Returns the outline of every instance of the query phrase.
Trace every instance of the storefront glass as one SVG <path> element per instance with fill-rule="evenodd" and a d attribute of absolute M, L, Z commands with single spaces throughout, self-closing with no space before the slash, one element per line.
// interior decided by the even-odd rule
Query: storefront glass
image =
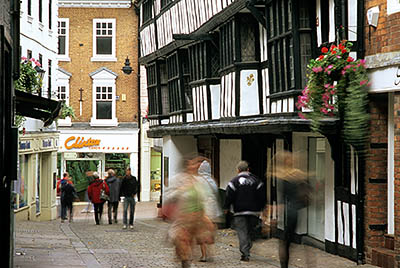
<path fill-rule="evenodd" d="M 154 200 L 158 200 L 159 198 L 160 193 L 161 189 L 161 153 L 157 152 L 152 149 L 151 158 L 151 164 L 150 175 L 151 179 L 150 183 L 151 187 L 151 199 Z"/>
<path fill-rule="evenodd" d="M 14 209 L 18 209 L 27 206 L 27 201 L 28 191 L 27 187 L 28 169 L 28 163 L 29 155 L 20 155 L 19 158 L 18 180 L 14 182 L 14 191 L 16 194 L 14 202 Z"/>

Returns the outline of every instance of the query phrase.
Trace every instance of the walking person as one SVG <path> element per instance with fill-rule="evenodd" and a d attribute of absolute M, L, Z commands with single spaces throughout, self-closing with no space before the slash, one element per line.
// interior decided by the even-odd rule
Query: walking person
<path fill-rule="evenodd" d="M 299 162 L 298 159 L 299 155 L 288 151 L 284 151 L 276 154 L 274 158 L 278 159 L 276 168 L 273 174 L 278 180 L 279 190 L 281 193 L 282 198 L 280 203 L 286 212 L 286 220 L 284 224 L 284 234 L 282 239 L 279 244 L 279 255 L 281 268 L 288 268 L 289 260 L 289 252 L 290 246 L 293 241 L 297 224 L 297 218 L 299 210 L 308 206 L 309 199 L 312 193 L 312 189 L 308 183 L 307 179 L 308 177 L 306 173 L 301 170 L 294 167 L 294 163 Z M 306 260 L 308 267 L 316 267 L 309 263 L 313 261 L 310 255 L 309 256 L 306 251 Z"/>
<path fill-rule="evenodd" d="M 105 181 L 109 187 L 110 190 L 110 194 L 108 202 L 108 220 L 109 224 L 112 224 L 112 218 L 114 218 L 114 223 L 118 222 L 117 218 L 118 214 L 118 208 L 120 196 L 120 189 L 121 185 L 119 179 L 115 177 L 115 173 L 114 170 L 110 169 L 107 172 L 108 176 L 106 180 Z"/>
<path fill-rule="evenodd" d="M 98 225 L 101 223 L 101 219 L 103 211 L 103 207 L 106 200 L 105 199 L 101 199 L 101 191 L 103 190 L 107 196 L 110 193 L 108 185 L 103 180 L 99 178 L 98 172 L 94 172 L 93 175 L 94 181 L 92 181 L 88 188 L 88 196 L 90 200 L 94 205 L 95 219 L 96 225 Z"/>
<path fill-rule="evenodd" d="M 241 255 L 241 261 L 249 261 L 250 254 L 250 250 L 252 246 L 252 242 L 255 237 L 255 228 L 259 221 L 260 212 L 261 212 L 265 204 L 265 194 L 264 185 L 256 176 L 249 172 L 249 167 L 247 161 L 240 161 L 236 167 L 238 174 L 229 183 L 226 190 L 226 197 L 224 207 L 225 214 L 231 209 L 231 205 L 233 208 L 233 229 L 236 230 L 238 236 Z"/>
<path fill-rule="evenodd" d="M 61 184 L 61 204 L 63 205 L 64 209 L 64 214 L 65 218 L 62 218 L 61 222 L 63 222 L 67 219 L 66 216 L 68 210 L 69 212 L 69 222 L 72 222 L 73 218 L 73 201 L 78 198 L 78 196 L 75 188 L 72 183 L 68 183 L 65 179 Z"/>
<path fill-rule="evenodd" d="M 62 222 L 67 219 L 67 204 L 62 200 L 66 200 L 61 197 L 61 186 L 65 184 L 65 183 L 70 184 L 72 184 L 72 181 L 70 180 L 68 172 L 64 172 L 63 174 L 63 178 L 59 181 L 57 183 L 57 193 L 59 193 L 61 202 L 61 220 Z"/>
<path fill-rule="evenodd" d="M 207 239 L 202 240 L 200 244 L 201 252 L 200 262 L 206 262 L 209 258 L 209 253 L 207 249 L 207 244 L 214 244 L 215 240 L 215 231 L 217 228 L 217 224 L 222 222 L 222 218 L 223 214 L 220 204 L 218 192 L 218 187 L 216 183 L 211 174 L 211 166 L 208 159 L 204 159 L 201 163 L 198 169 L 198 175 L 194 177 L 196 177 L 201 185 L 203 198 L 204 198 L 204 209 L 206 220 L 209 222 L 208 226 L 213 226 L 213 230 L 205 230 L 203 236 L 208 236 Z"/>
<path fill-rule="evenodd" d="M 128 224 L 128 219 L 127 221 L 128 213 L 128 207 L 129 209 L 129 228 L 133 230 L 134 217 L 136 201 L 135 198 L 138 191 L 138 182 L 135 176 L 132 176 L 131 172 L 131 168 L 128 167 L 126 170 L 126 174 L 122 180 L 121 186 L 120 189 L 120 196 L 124 196 L 123 215 L 123 229 L 126 229 Z"/>

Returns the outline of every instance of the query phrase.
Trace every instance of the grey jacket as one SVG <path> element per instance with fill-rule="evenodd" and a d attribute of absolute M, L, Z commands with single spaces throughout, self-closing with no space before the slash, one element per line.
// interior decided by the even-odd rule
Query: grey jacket
<path fill-rule="evenodd" d="M 119 200 L 120 187 L 121 183 L 119 179 L 114 176 L 112 177 L 110 177 L 105 180 L 108 186 L 109 186 L 110 192 L 109 201 L 112 202 L 118 202 Z"/>

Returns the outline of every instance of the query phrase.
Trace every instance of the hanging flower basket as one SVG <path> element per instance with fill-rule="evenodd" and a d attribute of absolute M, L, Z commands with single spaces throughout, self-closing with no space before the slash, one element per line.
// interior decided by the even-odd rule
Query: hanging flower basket
<path fill-rule="evenodd" d="M 33 58 L 29 59 L 25 58 L 27 57 L 23 57 L 21 58 L 20 69 L 20 74 L 19 79 L 15 81 L 15 89 L 30 93 L 35 93 L 39 92 L 42 86 L 42 80 L 35 69 L 36 66 L 41 68 L 41 64 Z"/>
<path fill-rule="evenodd" d="M 349 55 L 352 43 L 347 41 L 343 41 L 338 45 L 333 45 L 329 48 L 324 46 L 321 50 L 322 54 L 316 59 L 312 59 L 308 66 L 307 85 L 298 98 L 297 107 L 300 111 L 298 116 L 311 120 L 311 130 L 321 132 L 321 123 L 323 119 L 335 117 L 340 119 L 341 134 L 344 141 L 355 146 L 363 146 L 368 136 L 368 122 L 369 118 L 367 110 L 368 101 L 367 96 L 368 78 L 365 65 L 365 60 L 361 59 L 356 61 Z"/>

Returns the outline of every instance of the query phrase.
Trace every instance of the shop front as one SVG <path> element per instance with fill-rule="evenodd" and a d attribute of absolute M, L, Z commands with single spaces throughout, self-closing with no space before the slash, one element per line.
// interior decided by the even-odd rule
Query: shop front
<path fill-rule="evenodd" d="M 86 172 L 91 171 L 97 171 L 101 178 L 105 178 L 107 169 L 112 169 L 116 172 L 116 176 L 121 178 L 125 175 L 125 171 L 128 166 L 132 169 L 132 174 L 137 177 L 138 157 L 138 135 L 137 131 L 82 130 L 78 131 L 64 130 L 60 134 L 60 141 L 58 149 L 59 155 L 58 164 L 59 162 L 59 176 L 61 177 L 64 172 L 68 172 L 74 183 L 81 200 L 86 200 L 85 193 L 89 183 Z"/>
<path fill-rule="evenodd" d="M 52 220 L 56 218 L 56 192 L 55 192 L 57 168 L 56 163 L 58 143 L 58 133 L 50 132 L 52 133 L 34 133 L 22 135 L 19 140 L 19 160 L 18 179 L 13 183 L 14 211 L 17 219 L 26 220 Z"/>

